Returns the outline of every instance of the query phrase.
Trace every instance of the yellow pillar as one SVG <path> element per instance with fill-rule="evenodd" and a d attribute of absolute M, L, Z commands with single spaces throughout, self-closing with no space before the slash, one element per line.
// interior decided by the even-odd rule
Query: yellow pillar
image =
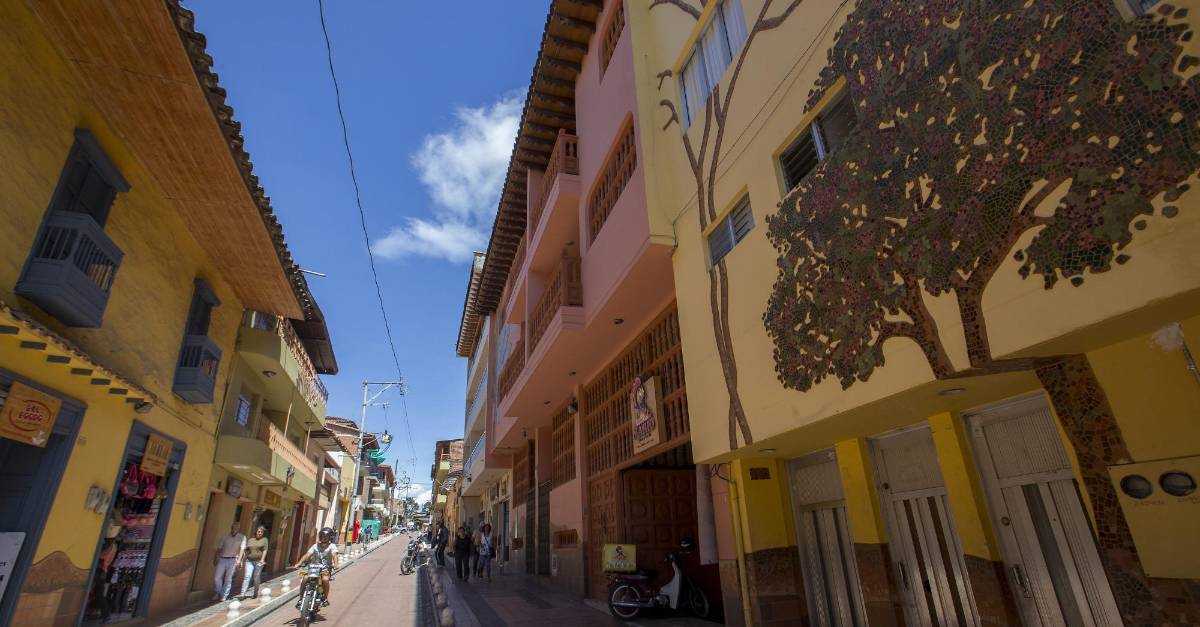
<path fill-rule="evenodd" d="M 762 624 L 780 616 L 796 617 L 804 612 L 803 590 L 800 585 L 791 504 L 786 478 L 786 464 L 775 458 L 735 459 L 730 465 L 731 477 L 736 483 L 738 494 L 736 513 L 739 517 L 741 536 L 739 551 L 742 555 L 749 597 L 747 601 L 750 624 Z"/>
<path fill-rule="evenodd" d="M 948 497 L 963 549 L 965 554 L 996 561 L 1001 560 L 995 535 L 989 519 L 986 498 L 966 436 L 964 422 L 956 413 L 942 412 L 929 418 L 929 424 L 946 486 Z"/>
<path fill-rule="evenodd" d="M 864 438 L 856 438 L 835 443 L 835 450 L 840 472 L 852 537 L 856 544 L 885 544 L 887 537 L 885 526 L 881 514 L 874 476 L 869 459 L 868 444 Z"/>

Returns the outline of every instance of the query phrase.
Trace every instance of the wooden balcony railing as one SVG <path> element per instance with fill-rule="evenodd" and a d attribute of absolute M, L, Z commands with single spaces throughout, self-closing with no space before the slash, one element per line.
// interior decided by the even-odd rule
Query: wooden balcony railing
<path fill-rule="evenodd" d="M 531 211 L 527 231 L 531 236 L 537 229 L 553 185 L 559 174 L 578 174 L 578 153 L 577 136 L 567 133 L 565 129 L 559 129 L 557 138 L 549 161 L 543 175 L 538 201 Z"/>
<path fill-rule="evenodd" d="M 601 171 L 599 179 L 588 199 L 588 230 L 589 242 L 593 242 L 601 230 L 614 206 L 617 202 L 637 166 L 636 142 L 632 122 L 629 122 L 618 138 L 611 154 Z"/>
<path fill-rule="evenodd" d="M 577 257 L 564 256 L 555 273 L 548 283 L 540 299 L 530 317 L 530 333 L 529 340 L 531 349 L 536 347 L 560 307 L 565 306 L 582 306 L 583 302 L 581 275 L 581 260 Z"/>
<path fill-rule="evenodd" d="M 498 385 L 498 393 L 500 399 L 504 399 L 511 390 L 523 370 L 525 363 L 525 353 L 524 340 L 520 339 L 512 350 L 507 359 L 502 369 Z"/>
<path fill-rule="evenodd" d="M 257 434 L 260 440 L 266 443 L 271 450 L 279 455 L 299 472 L 303 472 L 315 480 L 319 472 L 316 463 L 309 459 L 300 448 L 287 438 L 282 430 L 269 421 L 263 419 Z"/>
<path fill-rule="evenodd" d="M 508 275 L 514 280 L 518 277 L 526 255 L 526 242 L 529 240 L 528 233 L 520 239 L 521 240 L 514 255 L 511 268 Z M 527 226 L 527 231 L 531 231 L 534 223 L 530 223 L 530 226 Z"/>

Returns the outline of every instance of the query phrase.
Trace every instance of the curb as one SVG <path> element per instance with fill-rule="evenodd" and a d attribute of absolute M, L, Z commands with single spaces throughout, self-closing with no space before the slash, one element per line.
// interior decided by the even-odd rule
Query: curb
<path fill-rule="evenodd" d="M 427 590 L 433 608 L 434 620 L 439 627 L 454 627 L 455 623 L 454 613 L 449 604 L 449 596 L 442 583 L 436 570 L 431 570 L 430 564 L 422 565 L 417 573 L 419 577 L 423 572 Z M 442 607 L 438 607 L 438 593 L 442 594 L 443 602 Z M 437 586 L 433 585 L 436 579 Z"/>
<path fill-rule="evenodd" d="M 231 621 L 223 623 L 221 627 L 243 627 L 257 622 L 291 601 L 299 595 L 300 587 L 298 586 L 275 598 L 268 604 L 257 607 Z M 361 559 L 383 546 L 399 535 L 393 534 L 387 538 L 379 541 L 353 560 L 343 564 L 332 572 L 337 573 L 357 563 Z"/>

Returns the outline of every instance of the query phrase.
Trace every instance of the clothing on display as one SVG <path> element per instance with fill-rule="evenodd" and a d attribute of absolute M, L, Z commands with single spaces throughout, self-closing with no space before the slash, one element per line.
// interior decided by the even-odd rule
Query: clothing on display
<path fill-rule="evenodd" d="M 160 476 L 144 472 L 140 467 L 140 456 L 131 456 L 126 460 L 118 491 L 115 497 L 91 584 L 84 624 L 116 623 L 133 618 L 137 610 L 139 597 L 147 577 L 146 566 L 153 547 L 155 532 L 161 518 L 160 514 L 167 497 L 168 475 Z"/>

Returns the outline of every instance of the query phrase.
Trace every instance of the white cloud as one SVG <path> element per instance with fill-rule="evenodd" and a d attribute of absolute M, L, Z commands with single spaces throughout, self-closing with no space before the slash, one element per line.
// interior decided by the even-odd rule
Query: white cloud
<path fill-rule="evenodd" d="M 473 251 L 482 248 L 486 243 L 518 127 L 522 103 L 521 94 L 508 94 L 490 105 L 475 108 L 465 107 L 455 111 L 455 126 L 443 132 L 427 135 L 418 150 L 410 156 L 410 162 L 433 202 L 432 218 L 407 218 L 404 224 L 394 228 L 373 246 L 373 251 L 380 256 L 393 259 L 416 255 L 443 259 L 453 262 L 469 261 Z"/>
<path fill-rule="evenodd" d="M 415 500 L 418 504 L 420 504 L 431 500 L 432 496 L 432 490 L 426 490 L 416 495 Z"/>

